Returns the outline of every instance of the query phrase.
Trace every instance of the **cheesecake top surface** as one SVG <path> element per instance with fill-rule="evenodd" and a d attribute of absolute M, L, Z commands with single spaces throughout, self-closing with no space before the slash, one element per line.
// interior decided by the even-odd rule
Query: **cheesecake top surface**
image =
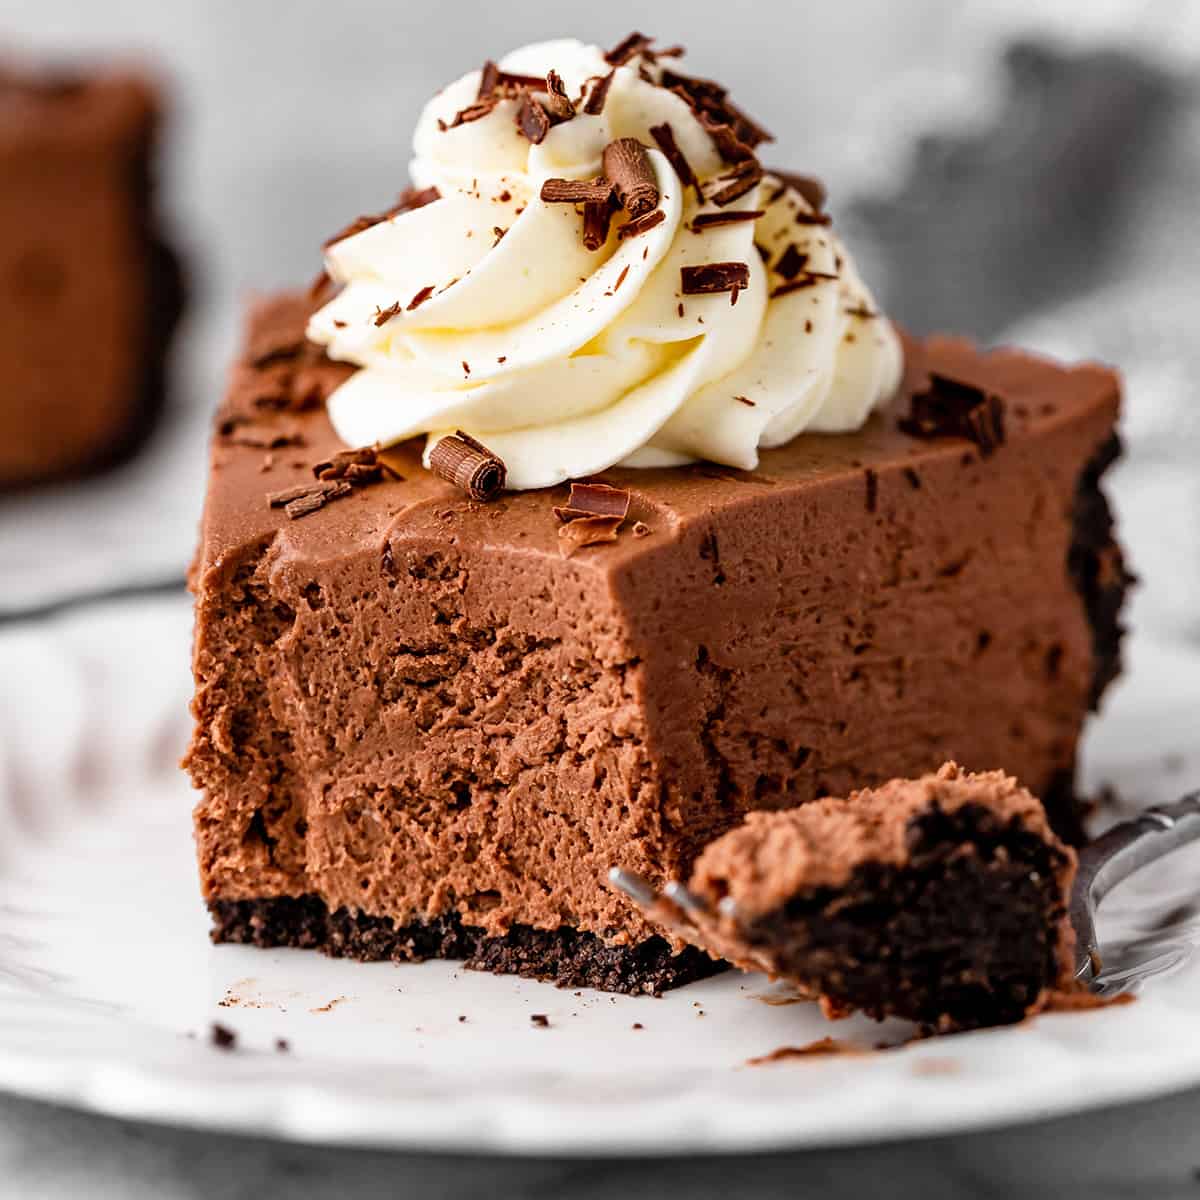
<path fill-rule="evenodd" d="M 800 438 L 763 453 L 756 471 L 743 471 L 708 463 L 651 469 L 611 468 L 595 478 L 629 493 L 628 515 L 613 540 L 572 549 L 553 510 L 568 503 L 569 486 L 506 494 L 491 503 L 478 502 L 422 466 L 422 447 L 415 439 L 383 451 L 380 460 L 395 472 L 365 486 L 346 486 L 343 493 L 297 518 L 269 504 L 268 495 L 321 486 L 313 468 L 345 450 L 324 409 L 323 400 L 352 370 L 326 360 L 303 336 L 311 305 L 304 295 L 285 294 L 259 300 L 250 311 L 246 340 L 233 368 L 226 398 L 217 415 L 199 566 L 206 570 L 243 545 L 275 539 L 281 552 L 304 561 L 379 551 L 391 536 L 425 537 L 462 546 L 512 548 L 533 556 L 569 557 L 578 570 L 615 572 L 631 567 L 668 540 L 728 509 L 797 490 L 838 487 L 848 500 L 839 518 L 848 522 L 873 508 L 873 494 L 892 473 L 918 487 L 921 472 L 933 462 L 970 462 L 985 480 L 990 451 L 964 436 L 915 436 L 910 421 L 914 398 L 930 392 L 932 375 L 952 389 L 966 384 L 1000 400 L 1004 442 L 993 455 L 1016 454 L 1051 435 L 1078 430 L 1079 468 L 1109 433 L 1118 411 L 1120 384 L 1116 373 L 1095 363 L 1069 367 L 1009 348 L 984 353 L 965 339 L 905 340 L 906 374 L 896 401 L 855 433 Z"/>

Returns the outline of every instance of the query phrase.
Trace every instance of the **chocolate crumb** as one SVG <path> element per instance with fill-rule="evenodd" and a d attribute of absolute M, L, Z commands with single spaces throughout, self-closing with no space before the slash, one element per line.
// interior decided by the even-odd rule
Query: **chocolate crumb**
<path fill-rule="evenodd" d="M 236 1047 L 237 1041 L 236 1033 L 224 1025 L 217 1023 L 211 1023 L 209 1042 L 216 1048 L 227 1051 L 231 1051 Z"/>
<path fill-rule="evenodd" d="M 623 240 L 640 235 L 662 223 L 665 219 L 665 212 L 661 209 L 656 209 L 641 216 L 628 221 L 618 230 L 618 239 Z"/>
<path fill-rule="evenodd" d="M 457 1019 L 459 1023 L 467 1023 L 467 1015 L 459 1015 Z"/>
<path fill-rule="evenodd" d="M 657 209 L 659 201 L 659 192 L 655 175 L 645 147 L 637 139 L 627 137 L 612 141 L 603 150 L 603 169 L 605 175 L 613 184 L 619 201 L 633 219 Z"/>
<path fill-rule="evenodd" d="M 290 1044 L 288 1040 L 284 1038 L 276 1038 L 274 1044 L 276 1052 L 281 1053 L 286 1053 L 290 1052 Z"/>
<path fill-rule="evenodd" d="M 592 180 L 569 180 L 561 178 L 549 178 L 544 181 L 540 193 L 540 199 L 547 203 L 606 203 L 612 195 L 613 185 L 611 181 L 603 178 Z"/>
<path fill-rule="evenodd" d="M 382 309 L 377 306 L 375 314 L 373 318 L 373 322 L 376 327 L 381 327 L 388 321 L 401 312 L 402 308 L 401 304 L 397 301 L 387 307 Z"/>
<path fill-rule="evenodd" d="M 926 439 L 948 436 L 964 437 L 978 446 L 981 456 L 986 458 L 1005 442 L 1004 405 L 1000 397 L 986 392 L 976 385 L 941 374 L 931 373 L 928 389 L 911 395 L 911 413 L 898 422 L 899 429 L 911 436 Z"/>
<path fill-rule="evenodd" d="M 587 115 L 598 115 L 602 114 L 616 71 L 610 71 L 607 75 L 600 77 L 593 77 L 584 84 L 587 96 L 583 103 L 583 112 Z"/>
<path fill-rule="evenodd" d="M 756 403 L 743 395 L 737 395 L 733 397 L 737 402 L 750 407 L 755 407 Z"/>
<path fill-rule="evenodd" d="M 691 227 L 695 231 L 713 227 L 744 222 L 752 222 L 764 215 L 764 210 L 737 210 L 720 213 L 706 213 L 698 214 L 692 219 Z"/>
<path fill-rule="evenodd" d="M 530 1015 L 530 1020 L 532 1025 L 539 1028 L 550 1028 L 550 1023 L 548 1016 L 544 1014 L 535 1014 Z"/>
<path fill-rule="evenodd" d="M 796 1058 L 816 1057 L 836 1055 L 863 1055 L 871 1052 L 856 1044 L 840 1039 L 826 1037 L 801 1046 L 781 1046 L 768 1054 L 747 1060 L 747 1065 L 754 1066 Z"/>
<path fill-rule="evenodd" d="M 506 469 L 503 461 L 485 446 L 465 432 L 459 430 L 454 434 L 441 438 L 430 453 L 429 464 L 431 471 L 466 492 L 473 499 L 480 501 L 492 501 L 502 491 L 506 480 Z"/>
<path fill-rule="evenodd" d="M 643 1023 L 638 1022 L 634 1022 L 631 1027 L 634 1030 L 640 1030 L 644 1029 Z"/>
<path fill-rule="evenodd" d="M 858 318 L 867 319 L 877 318 L 880 314 L 874 311 L 862 304 L 858 304 L 844 309 L 845 314 Z"/>
<path fill-rule="evenodd" d="M 905 467 L 903 473 L 905 478 L 911 487 L 915 490 L 920 489 L 922 485 L 920 476 L 914 468 L 910 467 Z"/>
<path fill-rule="evenodd" d="M 554 514 L 562 523 L 594 516 L 612 517 L 618 516 L 623 520 L 628 514 L 631 496 L 627 490 L 604 484 L 571 483 L 569 500 L 565 506 L 553 508 Z"/>
<path fill-rule="evenodd" d="M 742 262 L 716 262 L 681 267 L 681 288 L 684 295 L 714 294 L 748 286 L 750 277 L 748 264 Z"/>
<path fill-rule="evenodd" d="M 629 271 L 629 265 L 627 265 L 623 268 L 613 286 L 612 291 L 614 294 L 620 288 L 627 276 Z"/>

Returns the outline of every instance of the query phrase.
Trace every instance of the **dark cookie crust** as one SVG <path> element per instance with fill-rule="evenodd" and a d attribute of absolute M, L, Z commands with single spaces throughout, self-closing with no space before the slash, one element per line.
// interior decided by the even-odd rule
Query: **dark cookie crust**
<path fill-rule="evenodd" d="M 724 967 L 692 946 L 675 955 L 666 940 L 657 936 L 628 947 L 609 945 L 592 934 L 565 927 L 551 932 L 517 924 L 503 937 L 488 936 L 480 929 L 463 925 L 456 914 L 397 927 L 390 919 L 339 909 L 331 914 L 319 897 L 312 896 L 210 902 L 213 942 L 251 944 L 261 948 L 285 947 L 317 949 L 330 956 L 368 961 L 417 962 L 432 958 L 464 960 L 467 968 L 542 980 L 564 988 L 589 988 L 616 993 L 653 995 L 710 976 Z"/>
<path fill-rule="evenodd" d="M 1066 861 L 1063 853 L 1017 823 L 1004 823 L 985 808 L 966 806 L 952 814 L 935 809 L 912 819 L 906 831 L 911 856 L 905 865 L 864 862 L 842 888 L 814 888 L 758 919 L 746 931 L 748 944 L 764 948 L 784 977 L 799 977 L 837 1007 L 857 1008 L 878 1019 L 895 1015 L 941 1031 L 1015 1023 L 1037 1007 L 1043 992 L 1058 985 L 1060 972 L 1056 933 L 1065 917 L 1065 898 L 1058 882 Z"/>

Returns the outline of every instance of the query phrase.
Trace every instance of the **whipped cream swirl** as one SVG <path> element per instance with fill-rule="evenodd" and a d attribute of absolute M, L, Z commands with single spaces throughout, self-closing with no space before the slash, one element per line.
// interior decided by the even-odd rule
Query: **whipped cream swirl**
<path fill-rule="evenodd" d="M 853 431 L 896 392 L 902 369 L 901 346 L 829 225 L 817 222 L 802 192 L 769 173 L 734 201 L 719 207 L 685 186 L 649 131 L 664 124 L 709 197 L 730 169 L 704 122 L 685 97 L 660 84 L 664 64 L 648 52 L 613 69 L 600 49 L 569 40 L 527 46 L 499 62 L 502 72 L 539 77 L 554 69 L 574 98 L 614 71 L 602 112 L 557 122 L 536 145 L 517 126 L 518 98 L 503 98 L 480 118 L 454 121 L 476 101 L 482 72 L 473 71 L 435 96 L 416 128 L 410 174 L 417 188 L 437 188 L 438 199 L 335 242 L 326 249 L 326 271 L 343 290 L 311 318 L 307 334 L 333 357 L 362 367 L 328 399 L 335 432 L 349 445 L 390 444 L 425 433 L 430 444 L 459 428 L 478 438 L 505 461 L 509 489 L 539 488 L 598 473 L 611 466 L 665 466 L 701 459 L 753 470 L 760 448 L 780 445 L 801 433 Z M 657 183 L 663 220 L 635 237 L 619 238 L 623 213 L 597 251 L 585 248 L 581 207 L 539 199 L 546 178 L 588 180 L 600 176 L 605 146 L 627 136 L 644 143 Z M 732 262 L 747 264 L 749 281 L 738 291 L 684 295 L 681 268 Z M 740 212 L 756 216 L 714 223 L 696 217 Z"/>

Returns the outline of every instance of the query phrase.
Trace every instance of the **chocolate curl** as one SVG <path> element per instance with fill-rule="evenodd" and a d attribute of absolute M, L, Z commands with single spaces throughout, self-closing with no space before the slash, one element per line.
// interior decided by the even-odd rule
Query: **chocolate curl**
<path fill-rule="evenodd" d="M 603 151 L 603 168 L 605 176 L 613 182 L 620 204 L 635 218 L 656 209 L 659 202 L 659 193 L 655 174 L 645 147 L 636 138 L 620 138 L 608 144 Z"/>
<path fill-rule="evenodd" d="M 613 184 L 605 179 L 589 180 L 570 180 L 559 178 L 549 178 L 544 181 L 539 198 L 546 203 L 607 203 L 612 194 Z"/>
<path fill-rule="evenodd" d="M 492 501 L 503 489 L 506 482 L 506 467 L 502 460 L 480 442 L 458 429 L 455 434 L 441 438 L 430 453 L 429 465 L 431 471 L 464 491 L 475 501 Z"/>

